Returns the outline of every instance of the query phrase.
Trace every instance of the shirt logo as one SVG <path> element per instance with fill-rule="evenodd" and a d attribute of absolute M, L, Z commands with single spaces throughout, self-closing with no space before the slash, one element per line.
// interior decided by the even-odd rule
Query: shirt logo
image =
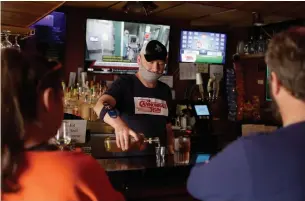
<path fill-rule="evenodd" d="M 135 114 L 144 114 L 155 115 L 164 116 L 168 116 L 168 107 L 166 101 L 154 98 L 150 98 L 134 97 L 135 109 Z"/>

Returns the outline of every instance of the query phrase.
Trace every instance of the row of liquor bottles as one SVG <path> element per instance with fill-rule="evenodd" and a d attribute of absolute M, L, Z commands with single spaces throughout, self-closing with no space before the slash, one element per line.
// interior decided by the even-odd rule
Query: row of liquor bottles
<path fill-rule="evenodd" d="M 83 84 L 77 83 L 68 87 L 63 81 L 62 85 L 64 93 L 64 109 L 65 113 L 67 113 L 75 115 L 80 117 L 86 120 L 92 121 L 96 121 L 98 118 L 93 109 L 93 108 L 100 97 L 104 94 L 107 89 L 107 87 L 106 83 L 102 81 L 98 82 L 92 81 L 87 81 Z"/>

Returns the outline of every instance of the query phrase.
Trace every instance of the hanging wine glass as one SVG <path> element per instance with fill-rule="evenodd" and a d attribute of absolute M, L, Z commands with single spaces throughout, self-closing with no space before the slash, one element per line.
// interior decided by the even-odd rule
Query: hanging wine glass
<path fill-rule="evenodd" d="M 13 45 L 12 46 L 12 47 L 17 49 L 20 50 L 20 45 L 18 43 L 18 35 L 15 36 L 15 41 Z"/>
<path fill-rule="evenodd" d="M 5 36 L 4 34 L 5 39 L 3 40 L 1 44 L 1 48 L 7 48 L 12 47 L 12 44 L 9 40 L 9 31 L 6 31 L 4 32 Z"/>

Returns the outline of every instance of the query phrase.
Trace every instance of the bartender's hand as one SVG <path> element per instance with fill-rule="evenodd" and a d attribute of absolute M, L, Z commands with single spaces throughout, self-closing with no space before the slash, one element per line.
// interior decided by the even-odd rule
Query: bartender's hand
<path fill-rule="evenodd" d="M 173 155 L 174 153 L 174 146 L 172 145 L 168 145 L 168 154 Z"/>
<path fill-rule="evenodd" d="M 138 140 L 138 137 L 136 133 L 128 127 L 124 121 L 118 116 L 117 118 L 111 118 L 107 113 L 104 117 L 103 121 L 111 126 L 115 129 L 116 141 L 118 148 L 120 148 L 124 151 L 128 149 L 129 147 L 129 137 L 131 136 Z M 113 108 L 116 104 L 116 100 L 112 96 L 105 94 L 100 97 L 94 108 L 94 110 L 99 117 L 101 111 L 104 106 L 104 102 L 106 102 L 112 106 Z"/>
<path fill-rule="evenodd" d="M 129 146 L 129 138 L 130 136 L 134 137 L 137 142 L 139 140 L 137 134 L 132 130 L 125 124 L 118 124 L 113 128 L 115 129 L 116 141 L 118 148 L 120 148 L 124 151 L 128 150 Z"/>

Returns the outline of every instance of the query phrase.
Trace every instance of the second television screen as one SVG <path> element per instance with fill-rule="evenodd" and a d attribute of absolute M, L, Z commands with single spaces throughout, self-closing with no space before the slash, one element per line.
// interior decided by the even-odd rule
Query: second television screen
<path fill-rule="evenodd" d="M 180 62 L 188 62 L 205 63 L 224 64 L 225 62 L 226 46 L 227 38 L 226 34 L 220 33 L 205 32 L 191 31 L 185 31 L 181 31 L 180 52 Z"/>
<path fill-rule="evenodd" d="M 91 71 L 97 71 L 99 70 L 105 73 L 134 73 L 138 68 L 137 57 L 144 43 L 146 43 L 151 40 L 157 40 L 166 46 L 168 51 L 169 43 L 169 38 L 170 26 L 164 25 L 149 24 L 107 20 L 93 19 L 87 19 L 86 30 L 86 61 L 92 61 L 91 67 L 92 67 Z"/>

